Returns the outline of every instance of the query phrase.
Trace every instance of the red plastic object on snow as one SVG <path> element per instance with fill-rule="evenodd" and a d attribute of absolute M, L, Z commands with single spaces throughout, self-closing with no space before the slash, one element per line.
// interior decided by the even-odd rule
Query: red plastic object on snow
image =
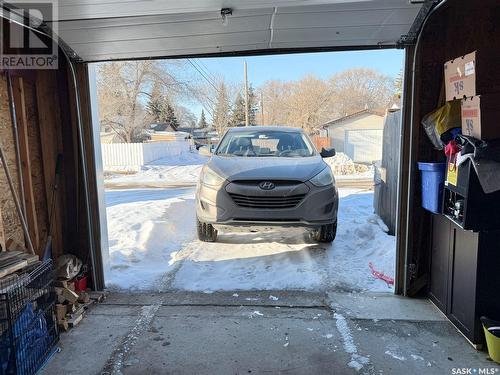
<path fill-rule="evenodd" d="M 369 262 L 369 266 L 371 270 L 373 276 L 384 281 L 389 285 L 394 285 L 394 280 L 393 278 L 382 273 L 376 270 L 375 269 L 372 263 L 373 262 Z"/>
<path fill-rule="evenodd" d="M 87 288 L 87 277 L 85 276 L 81 276 L 83 277 L 77 277 L 74 282 L 75 292 L 85 291 Z"/>

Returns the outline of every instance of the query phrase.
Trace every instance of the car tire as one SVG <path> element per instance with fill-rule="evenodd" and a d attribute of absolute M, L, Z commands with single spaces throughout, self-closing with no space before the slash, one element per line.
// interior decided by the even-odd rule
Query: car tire
<path fill-rule="evenodd" d="M 333 242 L 336 236 L 337 228 L 337 222 L 331 224 L 323 225 L 315 231 L 313 233 L 313 240 L 317 242 L 325 243 L 329 243 Z"/>
<path fill-rule="evenodd" d="M 216 242 L 217 238 L 218 232 L 213 226 L 212 224 L 204 223 L 197 219 L 197 232 L 198 238 L 200 241 L 207 242 Z"/>

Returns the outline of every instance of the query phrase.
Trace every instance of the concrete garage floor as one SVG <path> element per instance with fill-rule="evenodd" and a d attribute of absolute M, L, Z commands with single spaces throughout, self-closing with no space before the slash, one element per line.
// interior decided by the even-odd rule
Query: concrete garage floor
<path fill-rule="evenodd" d="M 111 294 L 105 302 L 92 308 L 78 327 L 61 336 L 61 350 L 44 369 L 43 374 L 272 374 L 452 374 L 453 368 L 487 368 L 499 372 L 498 367 L 482 352 L 475 351 L 455 329 L 427 300 L 406 299 L 387 294 L 322 293 L 272 291 L 248 292 L 200 293 L 180 292 L 156 294 Z"/>

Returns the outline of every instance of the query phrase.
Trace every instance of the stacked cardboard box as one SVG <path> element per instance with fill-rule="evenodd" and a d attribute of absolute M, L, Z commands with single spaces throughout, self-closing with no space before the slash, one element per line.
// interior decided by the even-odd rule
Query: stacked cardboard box
<path fill-rule="evenodd" d="M 476 51 L 444 63 L 446 100 L 448 101 L 457 99 L 461 99 L 462 133 L 483 140 L 489 140 L 500 138 L 500 88 L 491 85 L 490 74 L 492 69 L 498 69 L 491 64 L 479 64 L 482 60 L 479 52 Z"/>

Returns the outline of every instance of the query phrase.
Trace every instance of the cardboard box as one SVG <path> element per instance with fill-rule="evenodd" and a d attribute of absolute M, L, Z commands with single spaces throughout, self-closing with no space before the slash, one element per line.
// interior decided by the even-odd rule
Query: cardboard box
<path fill-rule="evenodd" d="M 478 95 L 488 94 L 492 94 L 500 92 L 500 70 L 497 63 L 500 59 L 500 50 L 493 48 L 485 49 L 472 52 L 449 61 L 444 64 L 444 73 L 446 97 L 446 101 Z"/>
<path fill-rule="evenodd" d="M 445 87 L 446 95 L 446 101 L 450 101 L 456 99 L 460 99 L 464 97 L 472 96 L 476 96 L 476 51 L 471 53 L 446 62 L 444 66 Z"/>
<path fill-rule="evenodd" d="M 465 98 L 461 101 L 462 129 L 462 133 L 483 140 L 491 140 L 500 138 L 500 94 L 490 94 L 486 95 L 481 95 Z"/>

